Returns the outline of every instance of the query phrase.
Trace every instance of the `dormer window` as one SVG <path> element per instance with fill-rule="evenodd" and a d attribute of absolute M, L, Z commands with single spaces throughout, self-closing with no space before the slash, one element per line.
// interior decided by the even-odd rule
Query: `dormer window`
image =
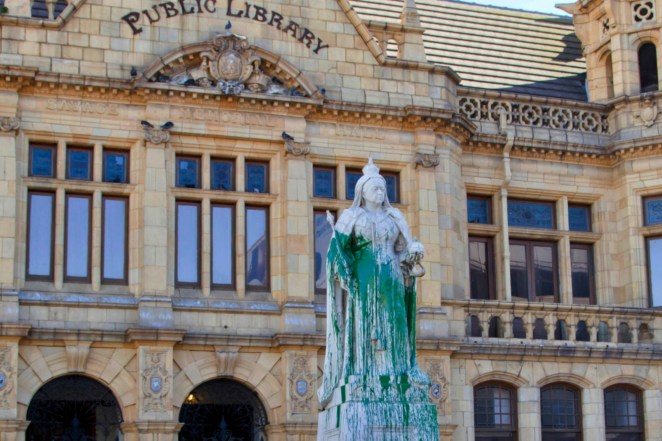
<path fill-rule="evenodd" d="M 649 42 L 644 44 L 639 48 L 638 55 L 640 79 L 640 87 L 641 93 L 659 91 L 658 80 L 657 53 L 655 45 Z"/>

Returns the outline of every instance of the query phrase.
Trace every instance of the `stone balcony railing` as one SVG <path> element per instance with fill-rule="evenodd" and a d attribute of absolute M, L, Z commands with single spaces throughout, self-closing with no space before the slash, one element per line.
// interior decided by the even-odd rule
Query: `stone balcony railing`
<path fill-rule="evenodd" d="M 479 338 L 484 340 L 493 338 L 531 340 L 607 343 L 649 344 L 662 342 L 662 332 L 656 332 L 662 324 L 662 312 L 650 309 L 541 303 L 486 301 L 451 302 L 454 320 L 464 320 L 465 339 Z"/>

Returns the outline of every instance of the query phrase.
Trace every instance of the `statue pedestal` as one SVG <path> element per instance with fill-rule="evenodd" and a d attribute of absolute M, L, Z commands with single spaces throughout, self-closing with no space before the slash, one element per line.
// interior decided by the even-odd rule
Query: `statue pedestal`
<path fill-rule="evenodd" d="M 324 411 L 319 414 L 317 441 L 439 441 L 439 434 L 436 406 L 427 400 L 428 386 L 423 384 L 412 384 L 406 376 L 398 377 L 386 377 L 370 382 L 362 382 L 355 378 L 351 378 L 344 384 L 335 389 L 330 402 Z"/>

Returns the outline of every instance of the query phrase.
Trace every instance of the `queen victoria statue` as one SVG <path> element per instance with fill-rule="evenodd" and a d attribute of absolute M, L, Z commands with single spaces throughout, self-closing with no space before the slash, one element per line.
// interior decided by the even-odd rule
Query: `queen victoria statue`
<path fill-rule="evenodd" d="M 429 378 L 417 365 L 415 336 L 416 302 L 416 278 L 425 274 L 420 262 L 424 255 L 423 245 L 412 238 L 406 221 L 400 212 L 389 204 L 385 181 L 371 160 L 363 169 L 363 175 L 357 182 L 352 206 L 343 212 L 335 225 L 327 256 L 327 338 L 323 380 L 317 396 L 325 409 L 319 416 L 318 440 L 403 440 L 439 440 L 436 409 L 428 400 Z"/>

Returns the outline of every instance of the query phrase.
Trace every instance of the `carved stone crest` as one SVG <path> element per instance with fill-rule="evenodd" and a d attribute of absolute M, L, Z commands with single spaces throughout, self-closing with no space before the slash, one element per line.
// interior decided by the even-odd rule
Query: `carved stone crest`
<path fill-rule="evenodd" d="M 166 365 L 166 358 L 169 351 L 152 351 L 146 353 L 146 365 L 141 374 L 143 385 L 143 397 L 144 401 L 143 408 L 143 412 L 162 412 L 167 410 L 166 405 L 166 398 L 170 390 L 171 382 L 171 375 L 168 371 Z"/>
<path fill-rule="evenodd" d="M 152 128 L 144 128 L 144 137 L 145 141 L 155 144 L 162 144 L 167 143 L 170 139 L 170 130 L 157 127 Z"/>
<path fill-rule="evenodd" d="M 415 158 L 415 162 L 416 166 L 422 166 L 425 168 L 435 168 L 440 164 L 440 159 L 438 154 L 429 154 L 417 152 Z"/>
<path fill-rule="evenodd" d="M 302 356 L 297 356 L 293 361 L 291 371 L 288 379 L 289 385 L 290 409 L 292 413 L 307 413 L 312 411 L 312 402 L 315 392 L 314 383 L 315 379 L 314 375 L 310 373 L 309 364 L 309 358 Z"/>
<path fill-rule="evenodd" d="M 0 117 L 0 131 L 8 132 L 11 131 L 17 130 L 20 126 L 20 122 L 18 118 L 14 117 Z"/>
<path fill-rule="evenodd" d="M 445 414 L 444 405 L 448 398 L 449 394 L 449 385 L 444 373 L 443 363 L 438 361 L 427 363 L 427 372 L 430 378 L 431 382 L 429 390 L 429 397 L 431 402 L 437 406 L 437 410 L 439 414 L 443 415 Z"/>
<path fill-rule="evenodd" d="M 638 120 L 639 125 L 642 125 L 646 127 L 650 127 L 654 125 L 658 115 L 657 102 L 650 95 L 645 95 L 640 106 L 640 111 L 634 115 Z"/>
<path fill-rule="evenodd" d="M 306 142 L 296 142 L 293 140 L 285 140 L 285 148 L 286 154 L 291 154 L 294 156 L 304 156 L 310 153 L 310 143 Z"/>
<path fill-rule="evenodd" d="M 14 386 L 14 371 L 12 365 L 12 347 L 6 347 L 4 348 L 0 348 L 0 408 L 6 408 L 11 406 L 10 399 Z"/>

